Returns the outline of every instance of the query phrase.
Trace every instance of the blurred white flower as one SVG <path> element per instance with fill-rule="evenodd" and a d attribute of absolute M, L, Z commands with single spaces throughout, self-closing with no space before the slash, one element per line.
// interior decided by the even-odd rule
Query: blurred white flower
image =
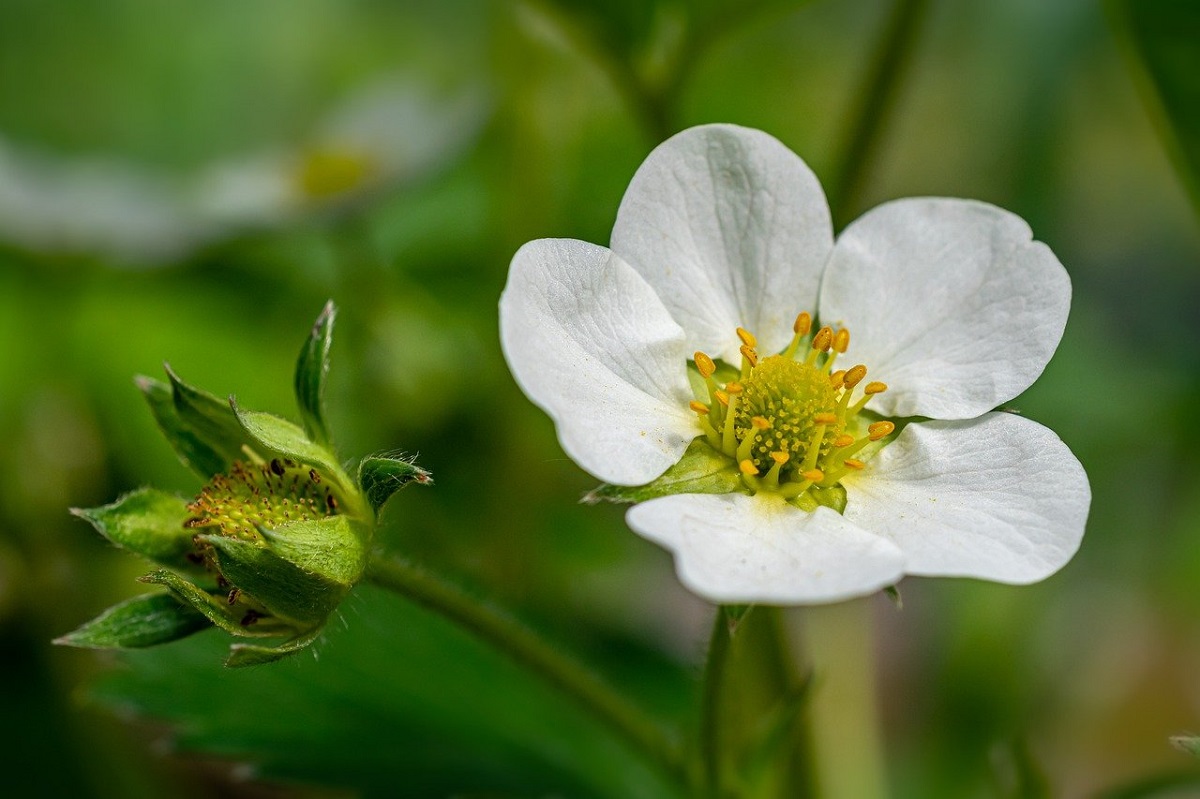
<path fill-rule="evenodd" d="M 965 200 L 922 198 L 890 202 L 860 217 L 834 242 L 827 203 L 814 175 L 796 155 L 766 133 L 726 124 L 687 129 L 658 147 L 636 172 L 619 209 L 610 249 L 576 240 L 537 240 L 516 253 L 499 307 L 503 349 L 518 384 L 555 422 L 561 445 L 583 468 L 612 485 L 642 487 L 607 490 L 609 496 L 640 501 L 626 515 L 632 529 L 674 552 L 679 578 L 696 593 L 717 602 L 822 603 L 875 592 L 908 574 L 976 577 L 1010 583 L 1033 583 L 1062 567 L 1079 547 L 1090 502 L 1089 484 L 1079 462 L 1052 431 L 1021 417 L 991 410 L 1021 393 L 1040 375 L 1061 338 L 1069 308 L 1070 282 L 1062 265 L 1018 217 L 990 205 Z M 888 383 L 866 380 L 866 365 Z"/>
<path fill-rule="evenodd" d="M 392 76 L 363 87 L 330 112 L 304 143 L 215 162 L 191 175 L 171 175 L 111 156 L 63 158 L 16 145 L 0 135 L 0 238 L 37 251 L 92 254 L 139 264 L 172 261 L 207 243 L 251 229 L 276 226 L 378 190 L 423 177 L 459 153 L 473 139 L 486 117 L 489 101 L 480 86 L 443 92 L 404 76 Z"/>

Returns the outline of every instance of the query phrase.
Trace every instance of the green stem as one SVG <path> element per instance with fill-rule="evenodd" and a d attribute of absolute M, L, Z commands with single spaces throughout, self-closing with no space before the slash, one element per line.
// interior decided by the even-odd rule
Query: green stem
<path fill-rule="evenodd" d="M 460 588 L 402 561 L 371 559 L 366 574 L 368 581 L 437 613 L 474 634 L 568 695 L 681 785 L 686 778 L 680 750 L 660 726 L 578 661 L 555 648 L 519 621 L 473 598 Z"/>
<path fill-rule="evenodd" d="M 731 640 L 730 626 L 725 606 L 717 606 L 702 682 L 702 686 L 699 751 L 700 755 L 700 768 L 705 794 L 715 799 L 721 795 L 722 765 L 721 718 L 720 708 L 725 674 L 729 659 Z"/>
<path fill-rule="evenodd" d="M 808 710 L 813 733 L 811 742 L 818 796 L 828 799 L 880 799 L 887 795 L 877 709 L 869 599 L 858 599 L 834 605 L 810 608 L 805 611 L 805 625 L 814 683 Z"/>
<path fill-rule="evenodd" d="M 837 166 L 828 190 L 835 227 L 841 229 L 848 221 L 847 217 L 856 209 L 864 178 L 877 149 L 886 120 L 895 100 L 904 75 L 911 63 L 915 44 L 929 4 L 927 0 L 896 0 L 860 89 L 856 94 L 858 101 L 850 114 L 844 148 L 836 162 Z"/>

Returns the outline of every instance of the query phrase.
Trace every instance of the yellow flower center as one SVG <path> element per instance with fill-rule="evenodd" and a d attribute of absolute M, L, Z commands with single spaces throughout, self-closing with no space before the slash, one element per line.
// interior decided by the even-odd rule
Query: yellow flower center
<path fill-rule="evenodd" d="M 865 461 L 895 429 L 893 422 L 881 420 L 868 423 L 860 414 L 872 396 L 886 390 L 886 384 L 875 382 L 864 383 L 868 368 L 861 364 L 835 371 L 833 366 L 849 347 L 850 331 L 823 327 L 812 333 L 812 316 L 804 312 L 795 319 L 793 340 L 783 353 L 760 358 L 755 335 L 738 327 L 742 357 L 739 373 L 721 383 L 717 364 L 703 352 L 695 353 L 694 362 L 707 387 L 707 398 L 690 403 L 706 439 L 714 448 L 735 460 L 750 492 L 772 492 L 810 508 L 830 502 L 826 494 L 837 487 L 845 474 L 865 468 Z"/>

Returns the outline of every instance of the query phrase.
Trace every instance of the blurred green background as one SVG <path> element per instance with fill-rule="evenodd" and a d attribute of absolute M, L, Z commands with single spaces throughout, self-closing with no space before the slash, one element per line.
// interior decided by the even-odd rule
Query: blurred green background
<path fill-rule="evenodd" d="M 218 633 L 120 658 L 52 647 L 48 641 L 140 589 L 144 565 L 113 549 L 66 508 L 102 504 L 139 485 L 198 490 L 156 430 L 131 377 L 160 374 L 164 359 L 189 381 L 253 407 L 293 415 L 290 374 L 302 337 L 327 297 L 340 304 L 329 405 L 343 456 L 389 448 L 416 453 L 438 485 L 401 492 L 387 509 L 382 544 L 502 602 L 598 667 L 649 709 L 687 730 L 711 609 L 676 584 L 669 556 L 626 530 L 620 508 L 576 503 L 595 482 L 562 455 L 549 420 L 516 389 L 499 351 L 495 310 L 512 252 L 529 238 L 566 236 L 606 243 L 624 186 L 646 153 L 667 135 L 697 122 L 728 121 L 767 129 L 806 159 L 833 194 L 840 223 L 890 197 L 938 195 L 980 198 L 1016 212 L 1054 249 L 1073 279 L 1074 301 L 1065 339 L 1041 381 L 1011 405 L 1059 433 L 1088 469 L 1095 499 L 1081 553 L 1058 575 L 1029 589 L 957 580 L 905 580 L 902 607 L 875 602 L 878 679 L 890 786 L 897 797 L 1031 796 L 1025 763 L 1036 764 L 1054 796 L 1079 796 L 1196 766 L 1166 739 L 1200 727 L 1200 443 L 1200 250 L 1196 170 L 1200 158 L 1200 16 L 1194 3 L 1001 0 L 644 1 L 128 0 L 2 0 L 0 7 L 0 701 L 0 793 L 6 796 L 272 796 L 321 795 L 664 796 L 666 790 L 644 764 L 572 706 L 469 637 L 397 599 L 364 587 L 350 599 L 318 653 L 247 673 L 222 672 Z"/>

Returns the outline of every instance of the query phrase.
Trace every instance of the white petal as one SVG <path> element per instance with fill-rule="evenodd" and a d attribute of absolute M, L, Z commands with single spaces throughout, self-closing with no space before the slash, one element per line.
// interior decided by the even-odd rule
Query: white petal
<path fill-rule="evenodd" d="M 872 407 L 887 415 L 920 415 L 946 419 L 972 418 L 1016 396 L 1036 380 L 1058 345 L 1068 314 L 1071 289 L 1066 271 L 1046 245 L 1032 240 L 1030 228 L 1019 217 L 983 202 L 918 197 L 884 204 L 852 223 L 839 238 L 822 284 L 819 307 L 822 324 L 844 324 L 853 332 L 849 359 L 868 365 L 873 378 L 887 382 L 890 390 L 872 401 Z"/>
<path fill-rule="evenodd" d="M 611 248 L 647 279 L 687 333 L 689 347 L 740 364 L 736 326 L 743 326 L 758 336 L 762 353 L 780 351 L 790 340 L 795 317 L 801 310 L 812 310 L 822 270 L 832 248 L 832 229 L 828 206 L 817 179 L 805 163 L 775 138 L 756 130 L 723 124 L 699 126 L 679 133 L 656 148 L 637 171 L 622 200 L 612 237 Z"/>
<path fill-rule="evenodd" d="M 712 494 L 679 494 L 652 500 L 634 506 L 627 512 L 626 521 L 636 532 L 674 552 L 679 579 L 694 593 L 719 603 L 813 604 L 831 602 L 871 593 L 899 581 L 903 570 L 903 555 L 894 545 L 857 527 L 824 506 L 811 513 L 794 508 L 773 495 Z"/>
<path fill-rule="evenodd" d="M 515 254 L 500 302 L 501 344 L 511 371 L 525 393 L 554 419 L 562 448 L 578 464 L 601 480 L 625 486 L 647 483 L 680 459 L 690 440 L 700 433 L 694 415 L 687 407 L 692 398 L 687 377 L 684 335 L 650 287 L 635 271 L 605 248 L 579 241 L 546 239 L 528 243 Z"/>
<path fill-rule="evenodd" d="M 1090 501 L 1090 488 L 1081 464 L 1054 432 L 1036 423 L 1008 413 L 989 413 L 976 420 L 927 422 L 910 425 L 869 464 L 866 471 L 844 482 L 848 495 L 845 517 L 863 528 L 890 538 L 905 552 L 909 574 L 976 577 L 1019 585 L 1040 580 L 1060 569 L 1078 549 L 1083 534 Z"/>

